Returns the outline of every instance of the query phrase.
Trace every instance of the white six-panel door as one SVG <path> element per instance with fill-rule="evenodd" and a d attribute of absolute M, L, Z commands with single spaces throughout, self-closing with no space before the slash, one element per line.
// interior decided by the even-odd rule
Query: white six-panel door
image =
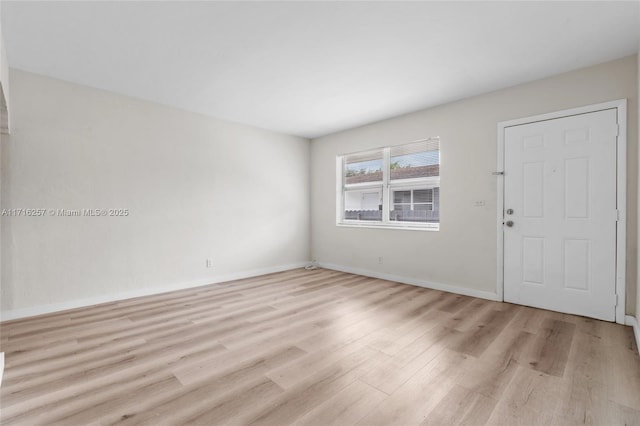
<path fill-rule="evenodd" d="M 612 321 L 615 319 L 616 259 L 616 207 L 617 109 L 599 111 L 504 128 L 504 168 L 504 297 L 505 301 Z"/>

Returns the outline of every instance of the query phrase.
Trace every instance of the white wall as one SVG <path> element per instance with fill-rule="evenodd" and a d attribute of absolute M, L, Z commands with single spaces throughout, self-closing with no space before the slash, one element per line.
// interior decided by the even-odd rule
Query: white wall
<path fill-rule="evenodd" d="M 29 313 L 50 304 L 105 300 L 115 295 L 140 293 L 172 288 L 183 283 L 202 283 L 296 265 L 309 260 L 309 140 L 253 128 L 11 69 L 12 105 L 12 132 L 4 148 L 3 208 L 81 209 L 86 208 L 129 208 L 129 217 L 3 217 L 3 228 L 2 309 L 7 318 L 18 310 Z M 214 268 L 206 269 L 205 258 L 213 258 Z"/>
<path fill-rule="evenodd" d="M 0 1 L 0 189 L 1 189 L 2 161 L 1 153 L 4 145 L 5 134 L 9 129 L 9 114 L 8 110 L 9 98 L 8 75 L 8 66 L 2 33 L 2 4 Z M 0 351 L 0 386 L 2 381 L 4 366 L 4 353 Z M 0 289 L 2 288 L 2 272 L 1 268 L 2 260 L 1 248 L 2 244 L 0 242 Z M 1 190 L 0 191 L 0 210 L 2 207 Z M 0 241 L 2 241 L 1 224 L 0 225 Z"/>
<path fill-rule="evenodd" d="M 637 98 L 640 102 L 640 49 L 637 56 L 637 74 L 636 74 L 638 89 L 638 96 Z M 636 318 L 640 324 L 640 290 L 635 293 L 637 298 L 636 303 Z M 640 108 L 638 108 L 638 133 L 640 136 Z M 637 289 L 640 288 L 640 267 L 637 272 L 638 272 Z M 640 207 L 638 210 L 638 223 L 640 223 Z M 638 246 L 640 246 L 640 233 L 638 233 Z M 640 252 L 637 253 L 638 257 L 638 264 L 640 264 Z M 640 202 L 640 194 L 639 192 L 638 202 Z M 640 163 L 640 157 L 638 157 L 639 165 Z M 640 183 L 638 189 L 640 192 Z M 640 156 L 640 149 L 638 153 Z M 639 179 L 640 179 L 640 174 L 638 175 Z M 638 334 L 640 331 L 636 330 Z M 640 344 L 639 346 L 639 352 L 640 350 Z"/>
<path fill-rule="evenodd" d="M 10 96 L 8 64 L 2 34 L 1 16 L 2 6 L 0 1 L 0 132 L 6 132 L 9 128 L 9 112 Z"/>
<path fill-rule="evenodd" d="M 312 141 L 312 257 L 322 263 L 408 278 L 409 282 L 420 280 L 456 287 L 468 293 L 495 293 L 497 277 L 496 178 L 491 173 L 497 170 L 497 122 L 623 98 L 628 98 L 628 191 L 627 312 L 635 312 L 636 292 L 636 252 L 638 135 L 637 90 L 637 60 L 634 56 L 593 67 L 486 94 L 320 138 Z M 335 223 L 335 155 L 413 141 L 432 136 L 441 136 L 441 223 L 439 232 L 349 228 L 337 227 Z M 474 201 L 485 200 L 483 207 L 474 207 Z M 383 257 L 383 264 L 378 263 L 378 257 Z"/>

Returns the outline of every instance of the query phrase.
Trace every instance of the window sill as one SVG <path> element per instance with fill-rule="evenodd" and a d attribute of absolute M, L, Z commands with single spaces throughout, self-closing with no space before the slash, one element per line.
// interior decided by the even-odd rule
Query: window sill
<path fill-rule="evenodd" d="M 431 232 L 440 230 L 440 224 L 420 225 L 407 225 L 387 224 L 383 224 L 361 223 L 355 222 L 351 223 L 347 222 L 338 222 L 335 226 L 342 227 L 374 229 L 406 230 L 411 231 L 429 231 Z"/>

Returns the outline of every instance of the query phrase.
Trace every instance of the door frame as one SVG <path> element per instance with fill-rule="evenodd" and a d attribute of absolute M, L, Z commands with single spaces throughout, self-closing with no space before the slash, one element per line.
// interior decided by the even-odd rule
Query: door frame
<path fill-rule="evenodd" d="M 595 104 L 528 117 L 499 122 L 497 126 L 497 163 L 498 167 L 497 178 L 497 292 L 498 300 L 504 301 L 504 177 L 505 159 L 504 155 L 505 129 L 509 127 L 566 117 L 612 109 L 616 109 L 619 128 L 617 142 L 617 200 L 618 220 L 616 228 L 616 288 L 617 301 L 615 309 L 616 323 L 625 324 L 626 284 L 626 236 L 627 220 L 626 216 L 627 164 L 627 99 L 620 99 L 613 101 Z"/>

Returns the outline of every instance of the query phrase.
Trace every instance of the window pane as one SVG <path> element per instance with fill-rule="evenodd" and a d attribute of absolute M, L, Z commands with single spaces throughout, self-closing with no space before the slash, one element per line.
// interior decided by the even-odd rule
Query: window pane
<path fill-rule="evenodd" d="M 411 205 L 409 204 L 394 204 L 394 208 L 395 210 L 399 210 L 406 211 L 411 210 Z"/>
<path fill-rule="evenodd" d="M 402 210 L 392 210 L 390 213 L 390 220 L 394 221 L 411 222 L 427 222 L 427 216 L 430 212 L 422 210 L 416 210 L 404 209 Z"/>
<path fill-rule="evenodd" d="M 433 205 L 431 204 L 415 204 L 414 206 L 414 210 L 424 210 L 429 211 L 433 210 Z"/>
<path fill-rule="evenodd" d="M 377 189 L 355 190 L 344 190 L 344 220 L 350 220 L 377 221 L 382 221 L 382 187 Z"/>
<path fill-rule="evenodd" d="M 396 203 L 410 203 L 411 201 L 411 191 L 394 191 L 393 202 Z"/>
<path fill-rule="evenodd" d="M 439 139 L 430 139 L 430 140 L 409 144 L 391 147 L 390 152 L 390 179 L 393 180 L 418 178 L 439 176 L 439 165 L 440 161 L 439 148 Z"/>
<path fill-rule="evenodd" d="M 350 184 L 372 182 L 381 182 L 383 178 L 382 168 L 383 164 L 383 150 L 349 155 L 344 157 L 344 184 Z"/>
<path fill-rule="evenodd" d="M 431 189 L 427 189 L 423 190 L 415 190 L 414 193 L 414 203 L 431 203 L 433 200 L 433 193 Z"/>
<path fill-rule="evenodd" d="M 436 188 L 426 188 L 422 189 L 393 191 L 393 197 L 389 217 L 390 221 L 403 222 L 426 223 L 439 223 L 439 212 L 436 206 L 438 205 L 437 200 L 439 193 Z M 411 199 L 411 193 L 413 193 L 413 199 Z"/>

